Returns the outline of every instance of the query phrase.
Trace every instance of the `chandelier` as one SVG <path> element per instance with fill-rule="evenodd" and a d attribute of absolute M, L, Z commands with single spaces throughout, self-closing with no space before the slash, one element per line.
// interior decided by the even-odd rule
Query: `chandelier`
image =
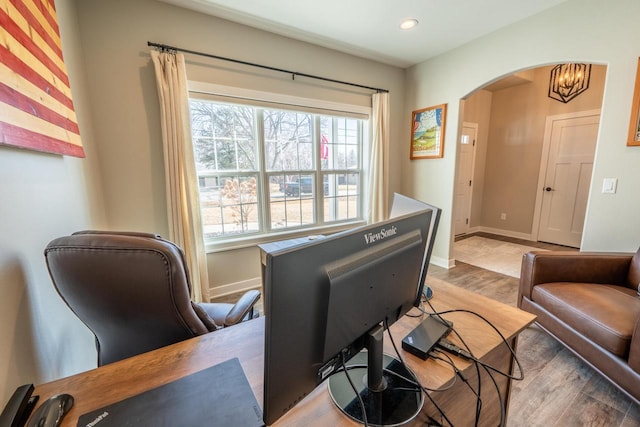
<path fill-rule="evenodd" d="M 591 69 L 591 64 L 580 64 L 573 63 L 569 64 L 560 64 L 556 66 L 551 70 L 550 77 L 549 91 L 548 96 L 551 98 L 564 103 L 567 103 L 583 92 L 587 90 L 589 86 Z"/>

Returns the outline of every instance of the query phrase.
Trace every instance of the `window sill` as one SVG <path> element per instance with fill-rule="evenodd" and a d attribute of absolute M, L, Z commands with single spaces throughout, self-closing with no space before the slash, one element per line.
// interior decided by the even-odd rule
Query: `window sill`
<path fill-rule="evenodd" d="M 342 231 L 365 225 L 367 221 L 361 220 L 336 225 L 312 228 L 306 228 L 303 230 L 295 230 L 272 233 L 267 235 L 251 236 L 236 238 L 232 240 L 205 243 L 205 250 L 207 254 L 242 249 L 259 245 L 259 244 L 319 234 L 331 234 Z"/>

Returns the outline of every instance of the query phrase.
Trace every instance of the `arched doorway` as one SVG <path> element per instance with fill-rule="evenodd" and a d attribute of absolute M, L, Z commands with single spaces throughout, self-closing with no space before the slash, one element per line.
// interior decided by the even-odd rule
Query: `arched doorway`
<path fill-rule="evenodd" d="M 554 65 L 533 68 L 506 76 L 476 90 L 462 100 L 460 130 L 475 123 L 477 134 L 473 164 L 470 172 L 464 161 L 463 139 L 466 132 L 460 133 L 456 177 L 460 178 L 471 173 L 469 202 L 467 207 L 456 198 L 454 204 L 455 234 L 480 232 L 484 232 L 531 241 L 538 241 L 538 228 L 541 223 L 540 193 L 544 190 L 541 167 L 548 165 L 549 151 L 545 149 L 545 136 L 548 117 L 576 114 L 601 109 L 606 66 L 592 64 L 589 89 L 566 103 L 549 97 L 550 74 Z M 585 180 L 590 181 L 586 184 L 587 192 L 578 197 L 588 197 L 591 174 L 582 167 L 580 185 L 585 189 Z M 579 247 L 579 241 L 571 243 L 551 242 Z M 467 227 L 457 227 L 464 219 L 468 222 Z M 583 217 L 586 200 L 580 199 L 578 204 L 583 204 Z M 456 186 L 462 185 L 464 180 L 456 179 Z M 578 224 L 582 227 L 582 221 L 574 221 L 572 227 Z"/>

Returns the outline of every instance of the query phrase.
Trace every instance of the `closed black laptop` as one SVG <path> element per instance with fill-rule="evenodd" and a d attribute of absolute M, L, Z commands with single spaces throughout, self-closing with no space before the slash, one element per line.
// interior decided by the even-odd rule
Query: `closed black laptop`
<path fill-rule="evenodd" d="M 143 393 L 93 411 L 83 415 L 79 418 L 77 426 L 102 427 L 151 426 L 155 427 L 196 426 L 263 426 L 262 412 L 238 359 L 235 358 Z"/>

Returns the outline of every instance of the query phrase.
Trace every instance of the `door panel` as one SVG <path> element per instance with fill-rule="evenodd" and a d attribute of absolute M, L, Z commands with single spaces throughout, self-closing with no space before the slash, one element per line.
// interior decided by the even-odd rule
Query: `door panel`
<path fill-rule="evenodd" d="M 599 116 L 588 116 L 576 118 L 570 118 L 553 121 L 550 135 L 548 160 L 543 193 L 538 240 L 574 247 L 580 247 L 592 172 L 599 122 Z"/>
<path fill-rule="evenodd" d="M 582 231 L 584 227 L 585 217 L 584 213 L 586 212 L 589 191 L 592 175 L 593 163 L 586 164 L 585 162 L 581 167 L 574 213 L 574 217 L 572 221 L 572 226 L 571 231 L 574 235 L 579 233 L 581 238 Z"/>
<path fill-rule="evenodd" d="M 476 134 L 477 136 L 477 124 L 471 123 L 464 123 L 459 143 L 458 163 L 454 199 L 454 229 L 455 235 L 459 235 L 467 233 L 469 229 L 469 222 L 471 203 L 472 187 Z"/>

